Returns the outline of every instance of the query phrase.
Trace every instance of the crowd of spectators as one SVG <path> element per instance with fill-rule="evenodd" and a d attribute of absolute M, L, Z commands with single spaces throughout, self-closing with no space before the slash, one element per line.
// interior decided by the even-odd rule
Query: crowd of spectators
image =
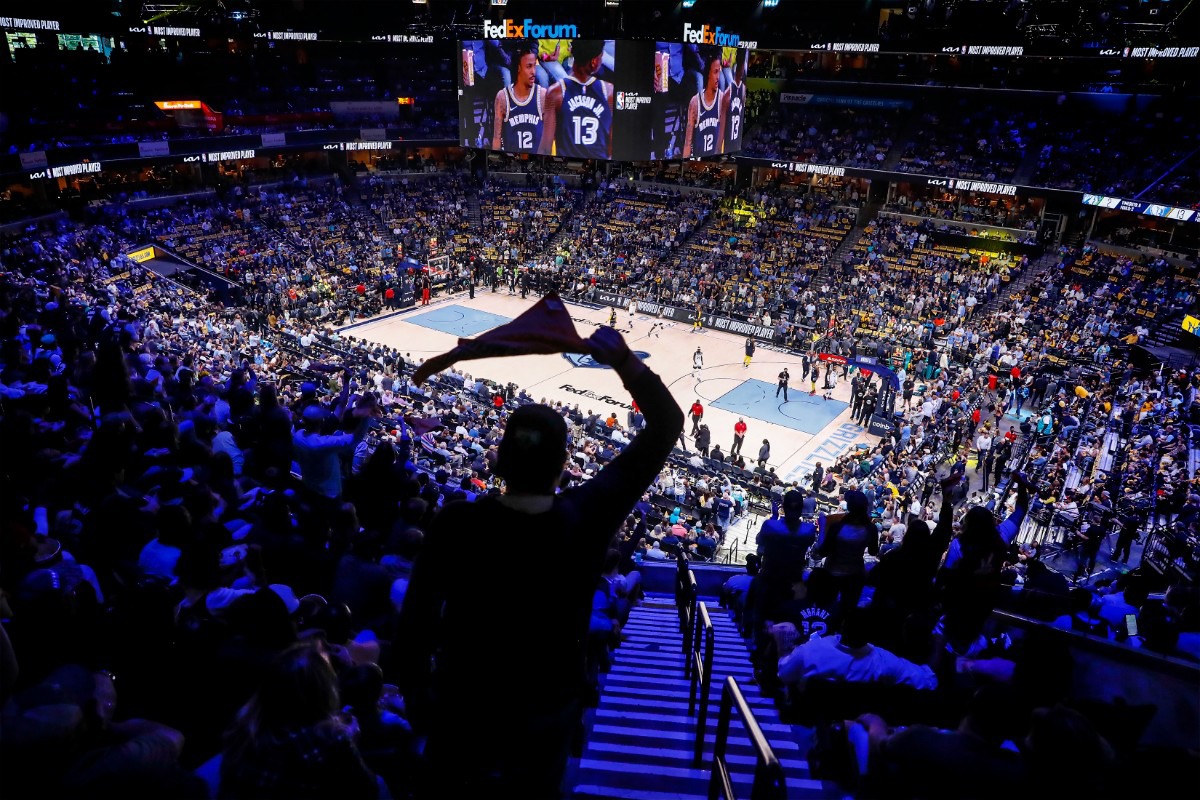
<path fill-rule="evenodd" d="M 852 227 L 853 212 L 821 194 L 805 195 L 786 189 L 762 188 L 725 197 L 708 221 L 650 275 L 597 275 L 600 284 L 614 286 L 636 298 L 693 308 L 698 305 L 708 313 L 731 314 L 752 318 L 769 327 L 778 324 L 786 330 L 782 317 L 791 314 L 797 306 L 800 294 L 827 261 Z"/>
<path fill-rule="evenodd" d="M 405 377 L 414 364 L 399 353 L 283 319 L 268 325 L 259 308 L 221 309 L 117 256 L 131 244 L 118 232 L 101 226 L 64 224 L 6 239 L 3 248 L 5 493 L 5 741 L 9 788 L 40 786 L 52 795 L 133 782 L 173 796 L 205 796 L 210 792 L 191 772 L 217 753 L 223 758 L 200 771 L 225 794 L 290 796 L 302 787 L 338 787 L 359 797 L 410 792 L 416 755 L 403 701 L 394 692 L 398 614 L 423 532 L 442 503 L 499 491 L 495 453 L 509 412 L 533 400 L 451 370 L 434 385 L 415 387 Z M 631 438 L 623 423 L 596 421 L 575 408 L 559 410 L 575 423 L 565 486 L 588 479 Z"/>
<path fill-rule="evenodd" d="M 567 225 L 568 234 L 559 248 L 573 264 L 586 264 L 600 272 L 612 270 L 640 274 L 650 272 L 667 254 L 675 251 L 712 213 L 716 198 L 708 194 L 698 193 L 684 195 L 666 190 L 638 190 L 617 179 L 612 182 L 602 181 L 597 191 L 571 218 Z"/>
<path fill-rule="evenodd" d="M 144 52 L 115 48 L 107 55 L 94 49 L 61 50 L 45 47 L 17 49 L 7 70 L 14 92 L 9 99 L 11 141 L 29 150 L 141 141 L 149 139 L 292 131 L 338 127 L 390 127 L 409 139 L 452 137 L 458 121 L 453 72 L 448 62 L 404 51 L 367 54 L 358 49 L 323 42 L 318 52 L 307 53 L 288 46 L 246 52 L 184 48 Z M 154 108 L 153 101 L 162 98 L 198 98 L 223 115 L 224 132 L 205 125 L 181 126 Z M 394 103 L 398 97 L 414 98 L 414 104 L 397 108 L 398 113 L 356 112 L 334 115 L 334 101 L 381 101 Z"/>
<path fill-rule="evenodd" d="M 568 188 L 561 182 L 547 180 L 539 186 L 524 188 L 501 182 L 484 186 L 480 193 L 480 203 L 484 232 L 492 241 L 483 246 L 482 251 L 487 260 L 493 263 L 504 262 L 514 269 L 519 265 L 525 265 L 536 255 L 540 254 L 550 239 L 559 232 L 566 219 L 576 208 L 581 199 L 581 192 Z"/>
<path fill-rule="evenodd" d="M 1033 180 L 1036 185 L 1124 197 L 1140 196 L 1146 189 L 1145 199 L 1167 201 L 1173 180 L 1186 180 L 1187 170 L 1178 170 L 1179 163 L 1200 144 L 1196 137 L 1194 119 L 1188 114 L 1153 113 L 1091 118 L 1065 112 L 1047 125 Z M 1172 176 L 1160 186 L 1157 182 L 1169 171 Z"/>
<path fill-rule="evenodd" d="M 1153 318 L 1194 300 L 1194 280 L 1164 263 L 1070 250 L 1010 298 L 1003 286 L 1031 267 L 994 255 L 933 247 L 924 228 L 880 219 L 842 266 L 849 278 L 836 288 L 815 279 L 852 224 L 830 199 L 763 188 L 713 202 L 706 194 L 662 199 L 605 185 L 581 216 L 578 195 L 558 186 L 483 191 L 484 228 L 470 228 L 465 184 L 454 176 L 346 187 L 337 182 L 230 194 L 216 201 L 146 211 L 109 205 L 83 221 L 47 222 L 1 240 L 0 313 L 5 549 L 3 554 L 6 784 L 56 796 L 131 784 L 174 796 L 294 794 L 302 785 L 366 796 L 408 793 L 418 757 L 396 683 L 399 613 L 424 534 L 446 502 L 500 492 L 496 451 L 510 413 L 536 401 L 516 387 L 453 369 L 414 387 L 408 354 L 334 333 L 331 323 L 383 309 L 403 255 L 463 234 L 524 265 L 564 223 L 586 243 L 554 269 L 578 277 L 631 242 L 661 263 L 612 280 L 632 293 L 821 330 L 831 351 L 877 347 L 901 377 L 893 434 L 788 484 L 760 457 L 756 470 L 718 458 L 706 428 L 663 470 L 614 541 L 614 564 L 598 595 L 601 663 L 637 590 L 634 565 L 675 553 L 713 559 L 738 514 L 777 501 L 786 524 L 844 502 L 846 516 L 812 534 L 826 568 L 796 574 L 794 554 L 764 547 L 763 580 L 746 603 L 764 684 L 773 674 L 762 654 L 776 647 L 778 682 L 803 666 L 817 620 L 855 653 L 873 643 L 912 664 L 902 669 L 920 689 L 987 679 L 1048 699 L 1044 657 L 987 637 L 983 624 L 1005 585 L 1012 596 L 1039 582 L 1037 539 L 1023 518 L 1040 507 L 1102 497 L 1116 479 L 1131 496 L 1169 498 L 1146 510 L 1194 537 L 1200 518 L 1195 476 L 1187 474 L 1196 377 L 1135 370 L 1123 349 Z M 1138 615 L 1144 634 L 1112 637 L 1155 651 L 1186 655 L 1197 623 L 1195 597 L 1173 588 L 1169 616 L 1132 579 L 1042 601 L 1042 615 L 1120 602 Z M 616 457 L 646 423 L 641 413 L 556 404 L 569 432 L 564 485 L 585 483 Z M 244 287 L 226 302 L 156 276 L 119 255 L 150 240 L 186 254 Z M 852 381 L 852 405 L 864 424 L 888 399 L 875 380 L 821 363 L 823 381 Z M 1004 488 L 971 498 L 962 477 L 971 457 Z M 867 625 L 855 619 L 864 581 L 873 584 Z M 1038 413 L 1017 425 L 1002 416 L 1025 401 Z M 998 527 L 985 501 L 1002 512 L 1014 489 L 1012 518 Z M 821 501 L 794 511 L 797 487 Z M 1031 477 L 1004 483 L 1014 465 Z"/>
<path fill-rule="evenodd" d="M 978 109 L 963 108 L 922 114 L 896 165 L 897 171 L 995 181 L 1011 181 L 1024 158 L 1029 144 L 1030 134 L 1021 110 L 1003 110 L 989 106 Z"/>
<path fill-rule="evenodd" d="M 886 159 L 895 135 L 896 118 L 881 113 L 856 109 L 819 110 L 805 105 L 790 105 L 769 100 L 755 91 L 748 102 L 751 122 L 748 128 L 744 152 L 759 157 L 863 168 L 880 168 Z"/>
<path fill-rule="evenodd" d="M 1122 719 L 1072 693 L 1067 650 L 1042 637 L 1007 635 L 988 623 L 993 609 L 1006 609 L 1113 644 L 1200 662 L 1200 627 L 1194 586 L 1179 573 L 1135 566 L 1131 547 L 1153 527 L 1175 564 L 1184 564 L 1198 540 L 1200 504 L 1192 427 L 1200 419 L 1195 402 L 1198 374 L 1138 369 L 1126 358 L 1142 324 L 1135 285 L 1156 283 L 1172 296 L 1181 280 L 1163 263 L 1136 265 L 1111 256 L 1063 251 L 1056 265 L 1036 274 L 1029 294 L 997 288 L 1003 301 L 991 319 L 978 319 L 983 334 L 973 345 L 953 347 L 939 335 L 933 346 L 892 361 L 901 387 L 893 433 L 777 489 L 778 517 L 763 524 L 748 575 L 728 581 L 726 599 L 755 643 L 756 681 L 784 705 L 786 719 L 820 726 L 815 754 L 823 777 L 835 777 L 858 789 L 919 798 L 956 784 L 945 772 L 930 778 L 955 736 L 974 735 L 975 725 L 1000 725 L 972 775 L 971 794 L 1004 796 L 1015 773 L 1037 777 L 1039 787 L 1078 785 L 1077 764 L 1062 755 L 1087 751 L 1098 774 L 1086 778 L 1102 795 L 1116 776 L 1142 755 L 1135 746 L 1154 713 L 1150 706 Z M 852 380 L 852 405 L 872 402 L 862 375 L 825 364 L 825 380 Z M 1063 734 L 1059 741 L 1020 739 L 1045 719 L 1039 706 L 1052 707 Z M 1103 265 L 1098 281 L 1076 283 L 1080 258 Z M 1105 540 L 1117 569 L 1095 569 Z M 1021 744 L 1006 755 L 998 748 L 1005 738 Z M 1077 348 L 1062 354 L 1060 344 L 1074 338 Z M 986 697 L 988 721 L 977 719 Z"/>
<path fill-rule="evenodd" d="M 1017 199 L 1007 202 L 987 196 L 912 197 L 902 194 L 884 207 L 888 210 L 940 220 L 953 221 L 1036 231 L 1040 215 L 1038 208 Z M 1014 241 L 1013 234 L 971 228 L 971 234 Z"/>

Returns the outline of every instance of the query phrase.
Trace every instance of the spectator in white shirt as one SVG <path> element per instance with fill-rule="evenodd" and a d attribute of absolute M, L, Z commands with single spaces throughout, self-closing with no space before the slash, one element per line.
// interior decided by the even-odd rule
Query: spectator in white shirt
<path fill-rule="evenodd" d="M 911 686 L 923 690 L 937 689 L 937 677 L 930 666 L 915 664 L 888 651 L 870 644 L 867 637 L 870 628 L 869 611 L 855 607 L 848 611 L 842 625 L 841 633 L 826 637 L 813 637 L 780 658 L 778 666 L 778 678 L 782 683 L 803 685 L 809 679 L 827 679 L 853 682 Z"/>
<path fill-rule="evenodd" d="M 668 557 L 667 553 L 661 550 L 660 542 L 654 541 L 649 549 L 645 552 L 645 558 L 653 560 L 666 560 Z"/>
<path fill-rule="evenodd" d="M 993 440 L 989 431 L 986 428 L 976 439 L 977 459 L 976 473 L 980 471 L 987 455 L 991 449 Z"/>

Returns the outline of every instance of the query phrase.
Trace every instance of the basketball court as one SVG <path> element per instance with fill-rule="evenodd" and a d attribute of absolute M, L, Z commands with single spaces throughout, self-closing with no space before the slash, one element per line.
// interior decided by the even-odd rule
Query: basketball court
<path fill-rule="evenodd" d="M 718 331 L 693 331 L 690 324 L 664 321 L 640 313 L 633 317 L 619 309 L 617 326 L 632 349 L 661 377 L 685 412 L 696 399 L 705 407 L 704 422 L 709 426 L 714 444 L 727 454 L 733 442 L 733 428 L 740 416 L 749 425 L 742 454 L 752 465 L 764 438 L 770 441 L 771 456 L 768 462 L 784 480 L 802 480 L 818 461 L 827 467 L 837 456 L 860 444 L 873 444 L 878 440 L 850 421 L 848 380 L 839 380 L 830 400 L 808 394 L 809 383 L 799 381 L 799 359 L 787 353 L 775 352 L 760 343 L 750 367 L 743 367 L 744 337 Z M 538 299 L 477 290 L 475 300 L 461 294 L 341 329 L 345 334 L 394 347 L 411 359 L 427 358 L 454 348 L 459 337 L 473 337 L 518 317 Z M 540 401 L 565 402 L 607 417 L 614 410 L 623 424 L 631 400 L 614 372 L 585 356 L 539 355 L 465 362 L 458 366 L 470 375 L 502 383 L 512 382 Z M 607 325 L 611 309 L 567 305 L 579 333 L 586 338 L 594 328 Z M 778 373 L 786 366 L 793 377 L 787 400 L 776 394 Z M 698 371 L 691 368 L 696 347 L 701 347 L 705 366 Z"/>

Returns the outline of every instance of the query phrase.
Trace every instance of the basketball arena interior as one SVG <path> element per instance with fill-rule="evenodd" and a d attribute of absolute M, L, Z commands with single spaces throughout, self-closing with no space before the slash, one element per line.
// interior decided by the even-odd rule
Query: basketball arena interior
<path fill-rule="evenodd" d="M 5 796 L 227 798 L 903 798 L 1120 797 L 1196 785 L 1200 775 L 1200 264 L 1200 11 L 1189 0 L 535 0 L 194 0 L 187 2 L 6 0 L 0 14 L 0 746 Z"/>

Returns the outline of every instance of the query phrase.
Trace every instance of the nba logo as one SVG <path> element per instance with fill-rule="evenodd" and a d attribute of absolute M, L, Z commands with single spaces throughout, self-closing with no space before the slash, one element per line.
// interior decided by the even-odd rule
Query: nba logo
<path fill-rule="evenodd" d="M 616 96 L 616 110 L 624 110 L 625 104 L 625 92 L 618 92 Z"/>

